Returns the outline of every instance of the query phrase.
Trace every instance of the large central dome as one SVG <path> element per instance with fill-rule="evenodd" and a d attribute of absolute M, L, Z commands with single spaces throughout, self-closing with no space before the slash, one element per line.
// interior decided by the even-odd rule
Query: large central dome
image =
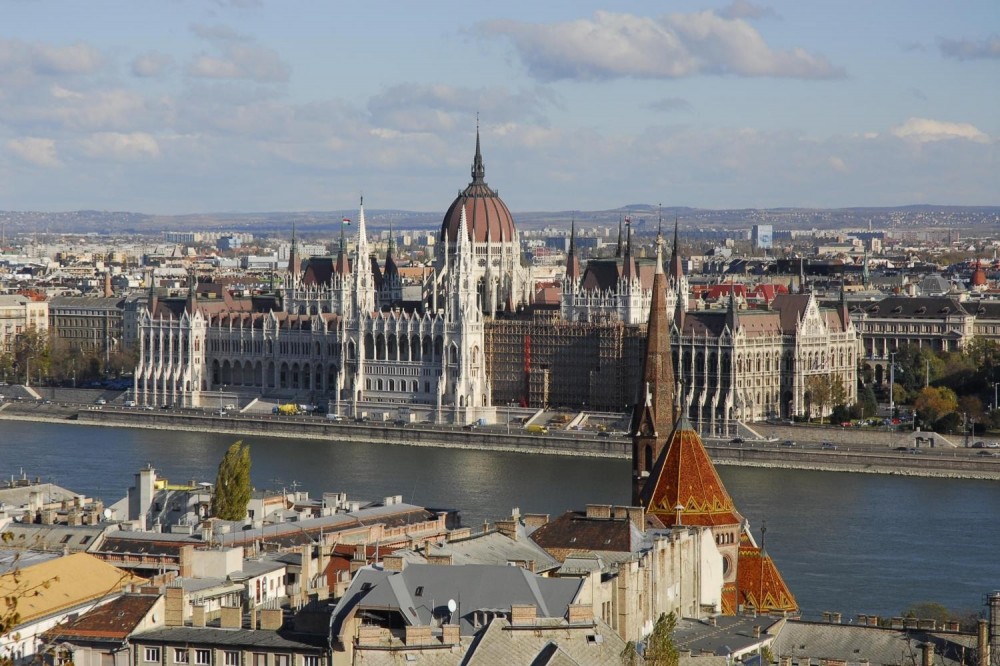
<path fill-rule="evenodd" d="M 472 167 L 472 181 L 458 196 L 449 208 L 444 217 L 441 232 L 441 241 L 446 240 L 452 246 L 457 242 L 458 232 L 461 225 L 461 209 L 465 207 L 468 231 L 473 242 L 513 242 L 515 238 L 515 228 L 510 211 L 495 191 L 489 188 L 484 179 L 485 171 L 480 149 L 479 133 L 477 128 L 476 149 Z"/>

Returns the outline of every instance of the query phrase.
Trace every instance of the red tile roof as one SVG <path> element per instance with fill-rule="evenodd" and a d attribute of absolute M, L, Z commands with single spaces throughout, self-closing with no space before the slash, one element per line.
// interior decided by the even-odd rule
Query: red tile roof
<path fill-rule="evenodd" d="M 686 525 L 709 526 L 740 525 L 743 521 L 721 480 L 699 436 L 685 417 L 681 418 L 676 425 L 666 448 L 655 465 L 643 491 L 641 499 L 648 512 L 655 515 L 667 526 L 673 526 L 676 522 L 676 505 L 682 505 L 681 522 Z"/>
<path fill-rule="evenodd" d="M 778 612 L 796 612 L 798 608 L 797 603 L 772 560 L 763 549 L 750 545 L 740 544 L 737 570 L 738 603 L 747 609 L 752 608 L 761 613 Z"/>

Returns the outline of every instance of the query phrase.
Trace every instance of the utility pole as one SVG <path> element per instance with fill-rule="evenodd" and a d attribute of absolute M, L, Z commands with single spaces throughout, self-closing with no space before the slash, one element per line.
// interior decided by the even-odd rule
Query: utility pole
<path fill-rule="evenodd" d="M 889 391 L 890 400 L 889 409 L 890 413 L 889 417 L 892 418 L 894 411 L 894 357 L 897 352 L 890 352 L 890 393 Z"/>

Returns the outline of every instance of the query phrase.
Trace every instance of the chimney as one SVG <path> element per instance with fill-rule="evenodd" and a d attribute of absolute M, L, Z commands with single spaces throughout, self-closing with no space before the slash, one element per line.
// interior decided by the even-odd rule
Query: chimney
<path fill-rule="evenodd" d="M 312 581 L 312 547 L 310 543 L 302 544 L 300 549 L 301 559 L 301 568 L 299 580 L 300 588 L 300 597 L 302 605 L 308 604 L 309 587 Z"/>
<path fill-rule="evenodd" d="M 402 555 L 392 554 L 394 555 L 389 555 L 382 558 L 383 569 L 386 571 L 392 571 L 399 572 L 403 571 L 406 565 L 406 562 Z"/>
<path fill-rule="evenodd" d="M 920 645 L 922 652 L 922 666 L 932 666 L 934 650 L 934 643 L 926 642 Z"/>
<path fill-rule="evenodd" d="M 184 578 L 190 578 L 192 575 L 192 560 L 194 556 L 194 546 L 190 544 L 179 547 L 179 567 L 178 576 Z"/>
<path fill-rule="evenodd" d="M 251 607 L 249 610 L 249 629 L 253 630 L 257 630 L 257 621 L 258 617 L 256 608 Z"/>
<path fill-rule="evenodd" d="M 526 527 L 533 528 L 541 527 L 549 522 L 549 514 L 528 513 L 523 515 L 523 521 Z"/>
<path fill-rule="evenodd" d="M 586 518 L 591 519 L 611 519 L 611 505 L 595 504 L 586 504 Z"/>
<path fill-rule="evenodd" d="M 242 628 L 242 609 L 239 607 L 228 607 L 224 606 L 221 608 L 220 621 L 220 628 L 237 629 Z"/>
<path fill-rule="evenodd" d="M 753 628 L 753 637 L 758 640 L 761 636 L 761 626 L 759 625 L 754 625 Z"/>
<path fill-rule="evenodd" d="M 989 639 L 989 624 L 987 619 L 980 619 L 978 624 L 977 643 L 978 658 L 976 666 L 990 666 L 991 661 L 991 647 Z"/>
<path fill-rule="evenodd" d="M 283 623 L 283 611 L 280 609 L 262 609 L 260 612 L 260 628 L 266 630 L 276 631 L 280 629 Z"/>
<path fill-rule="evenodd" d="M 177 586 L 165 588 L 164 611 L 164 618 L 165 626 L 172 627 L 183 626 L 184 622 L 184 593 L 183 588 Z"/>
<path fill-rule="evenodd" d="M 513 604 L 511 607 L 511 625 L 527 625 L 535 623 L 537 615 L 537 607 L 533 604 Z"/>
<path fill-rule="evenodd" d="M 517 541 L 517 521 L 511 519 L 509 520 L 500 520 L 496 521 L 495 525 L 498 531 L 505 536 L 513 540 Z"/>
<path fill-rule="evenodd" d="M 460 627 L 456 624 L 447 624 L 442 626 L 442 643 L 446 645 L 457 645 L 460 641 Z"/>
<path fill-rule="evenodd" d="M 192 605 L 192 627 L 206 627 L 206 609 L 203 604 Z"/>
<path fill-rule="evenodd" d="M 632 524 L 640 531 L 645 532 L 645 510 L 643 506 L 633 507 L 635 506 L 627 508 L 629 519 Z"/>
<path fill-rule="evenodd" d="M 593 607 L 588 604 L 571 604 L 568 608 L 568 620 L 569 624 L 590 624 L 594 622 Z"/>

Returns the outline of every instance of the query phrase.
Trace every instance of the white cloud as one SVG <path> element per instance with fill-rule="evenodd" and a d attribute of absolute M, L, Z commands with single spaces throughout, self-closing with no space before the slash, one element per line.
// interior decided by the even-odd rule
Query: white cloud
<path fill-rule="evenodd" d="M 508 37 L 531 75 L 543 80 L 577 79 L 596 80 L 624 77 L 657 79 L 693 76 L 701 74 L 731 74 L 750 77 L 760 76 L 813 79 L 842 77 L 845 73 L 822 56 L 811 54 L 798 47 L 784 52 L 772 49 L 757 30 L 743 19 L 720 16 L 712 11 L 672 15 L 656 18 L 600 11 L 593 18 L 546 25 L 504 20 L 486 22 L 477 26 L 484 35 Z"/>
<path fill-rule="evenodd" d="M 174 64 L 173 58 L 169 55 L 156 52 L 148 52 L 135 57 L 132 61 L 131 68 L 133 75 L 145 78 L 153 78 L 161 76 L 167 72 Z"/>
<path fill-rule="evenodd" d="M 190 76 L 200 78 L 249 80 L 262 83 L 287 82 L 290 77 L 290 68 L 275 51 L 254 42 L 252 38 L 238 33 L 225 26 L 208 26 L 196 25 L 191 28 L 196 35 L 214 45 L 218 52 L 214 54 L 203 53 L 194 58 L 187 68 L 187 72 Z"/>
<path fill-rule="evenodd" d="M 463 127 L 472 127 L 478 111 L 493 124 L 516 120 L 531 119 L 536 122 L 544 122 L 546 108 L 560 103 L 558 97 L 550 91 L 539 89 L 512 92 L 504 87 L 469 88 L 444 85 L 401 84 L 391 87 L 369 99 L 367 107 L 372 124 L 408 132 L 444 132 Z"/>
<path fill-rule="evenodd" d="M 906 122 L 891 129 L 891 134 L 899 138 L 922 143 L 955 139 L 962 139 L 982 143 L 990 142 L 990 137 L 970 123 L 956 123 L 923 118 L 909 118 Z"/>
<path fill-rule="evenodd" d="M 939 46 L 941 53 L 945 56 L 960 60 L 983 59 L 1000 59 L 1000 35 L 992 35 L 981 40 L 959 39 L 947 39 L 943 38 L 939 40 Z"/>
<path fill-rule="evenodd" d="M 80 43 L 67 46 L 57 46 L 40 43 L 30 43 L 15 39 L 6 39 L 0 36 L 0 87 L 26 87 L 36 84 L 40 78 L 52 78 L 72 76 L 84 76 L 96 73 L 104 66 L 105 60 L 99 51 L 88 44 Z"/>
<path fill-rule="evenodd" d="M 750 19 L 775 18 L 778 16 L 774 9 L 766 6 L 756 5 L 746 0 L 734 0 L 731 4 L 721 10 L 720 15 L 732 19 Z"/>
<path fill-rule="evenodd" d="M 835 156 L 831 156 L 828 160 L 830 167 L 834 170 L 838 172 L 845 173 L 849 171 L 849 170 L 844 160 L 839 157 Z"/>
<path fill-rule="evenodd" d="M 122 133 L 116 132 L 99 132 L 80 140 L 80 147 L 83 152 L 90 157 L 99 158 L 107 158 L 118 161 L 129 161 L 148 157 L 157 158 L 160 154 L 160 148 L 155 138 L 150 134 L 143 132 Z"/>
<path fill-rule="evenodd" d="M 646 105 L 650 110 L 667 113 L 678 111 L 688 111 L 693 108 L 690 102 L 685 99 L 677 97 L 666 97 L 651 102 Z"/>
<path fill-rule="evenodd" d="M 52 138 L 28 137 L 8 140 L 6 144 L 8 151 L 27 163 L 43 167 L 60 167 L 62 163 L 57 154 L 55 142 Z"/>

